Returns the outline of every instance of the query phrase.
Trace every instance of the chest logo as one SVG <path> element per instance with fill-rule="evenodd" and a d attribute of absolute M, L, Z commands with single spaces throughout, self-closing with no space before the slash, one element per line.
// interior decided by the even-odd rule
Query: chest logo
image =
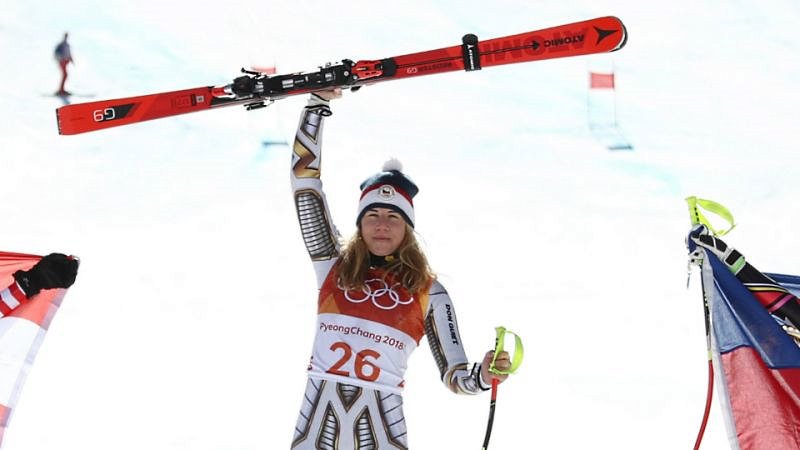
<path fill-rule="evenodd" d="M 371 300 L 372 304 L 378 308 L 384 310 L 390 310 L 394 309 L 400 305 L 407 305 L 413 302 L 413 296 L 403 299 L 400 293 L 393 289 L 401 284 L 396 283 L 391 286 L 388 285 L 385 280 L 378 278 L 374 278 L 366 281 L 363 288 L 360 291 L 356 290 L 343 290 L 345 298 L 352 303 L 359 304 Z"/>

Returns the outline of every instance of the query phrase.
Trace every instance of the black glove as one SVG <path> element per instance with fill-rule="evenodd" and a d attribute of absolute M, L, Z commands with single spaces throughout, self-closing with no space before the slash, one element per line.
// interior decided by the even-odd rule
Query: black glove
<path fill-rule="evenodd" d="M 695 245 L 704 247 L 711 252 L 722 262 L 736 275 L 747 265 L 745 258 L 739 251 L 729 246 L 719 238 L 712 236 L 704 225 L 696 225 L 690 233 L 689 238 Z M 743 280 L 744 283 L 749 280 Z"/>
<path fill-rule="evenodd" d="M 44 257 L 28 271 L 17 270 L 13 275 L 14 278 L 27 297 L 30 298 L 39 293 L 42 289 L 63 288 L 68 288 L 73 284 L 76 279 L 79 261 L 75 258 L 58 253 L 53 253 Z"/>

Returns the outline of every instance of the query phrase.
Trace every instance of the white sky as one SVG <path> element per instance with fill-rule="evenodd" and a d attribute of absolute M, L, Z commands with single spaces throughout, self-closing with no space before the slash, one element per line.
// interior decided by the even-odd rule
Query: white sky
<path fill-rule="evenodd" d="M 698 277 L 687 291 L 684 237 L 689 225 L 684 197 L 695 194 L 729 206 L 740 225 L 727 240 L 763 270 L 798 274 L 800 263 L 796 233 L 797 164 L 798 44 L 789 39 L 800 17 L 800 6 L 789 0 L 677 2 L 655 6 L 637 0 L 549 2 L 512 1 L 480 2 L 279 2 L 244 0 L 204 7 L 195 2 L 115 1 L 5 3 L 0 18 L 0 52 L 7 63 L 0 78 L 0 156 L 4 170 L 0 201 L 6 208 L 0 249 L 33 253 L 68 252 L 82 257 L 81 273 L 52 324 L 11 421 L 4 448 L 20 450 L 51 448 L 184 450 L 288 449 L 302 395 L 315 314 L 314 276 L 298 232 L 288 184 L 289 148 L 261 149 L 261 139 L 278 134 L 290 139 L 304 98 L 292 98 L 255 113 L 232 108 L 69 137 L 57 136 L 54 111 L 60 101 L 45 95 L 57 89 L 59 74 L 50 52 L 68 29 L 76 61 L 67 87 L 74 92 L 109 98 L 229 82 L 243 65 L 276 63 L 280 72 L 307 70 L 340 58 L 374 59 L 457 44 L 468 31 L 486 39 L 606 15 L 620 16 L 631 34 L 626 48 L 610 56 L 541 62 L 387 83 L 365 88 L 336 102 L 327 126 L 323 177 L 335 220 L 344 234 L 351 234 L 360 181 L 396 155 L 422 189 L 416 199 L 417 227 L 432 262 L 452 296 L 469 356 L 476 360 L 493 345 L 494 327 L 502 324 L 523 336 L 527 351 L 523 369 L 500 389 L 491 449 L 544 448 L 676 449 L 693 445 L 705 397 L 706 355 Z M 412 449 L 480 448 L 490 398 L 456 397 L 442 387 L 425 341 L 407 371 L 406 412 Z M 586 131 L 587 70 L 611 62 L 616 67 L 619 121 L 635 152 L 608 153 Z M 725 434 L 716 400 L 704 448 L 726 448 Z"/>

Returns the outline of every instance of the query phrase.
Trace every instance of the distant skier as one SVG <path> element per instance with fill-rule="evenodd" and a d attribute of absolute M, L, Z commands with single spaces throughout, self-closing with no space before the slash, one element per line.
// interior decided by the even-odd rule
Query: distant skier
<path fill-rule="evenodd" d="M 60 67 L 62 75 L 61 83 L 56 95 L 61 96 L 66 96 L 71 94 L 65 90 L 65 84 L 68 76 L 67 67 L 69 63 L 74 63 L 71 52 L 70 46 L 68 42 L 68 33 L 65 32 L 63 39 L 56 47 L 54 52 L 54 56 Z"/>
<path fill-rule="evenodd" d="M 330 100 L 341 95 L 341 89 L 312 94 L 302 114 L 295 141 L 291 172 L 291 180 L 301 233 L 316 273 L 318 296 L 316 333 L 308 374 L 308 381 L 292 444 L 294 450 L 408 449 L 406 426 L 402 405 L 403 378 L 409 357 L 422 338 L 426 336 L 443 384 L 454 393 L 476 394 L 490 389 L 493 377 L 503 382 L 507 375 L 495 375 L 487 371 L 495 353 L 489 350 L 479 363 L 470 363 L 465 354 L 453 305 L 447 292 L 434 275 L 414 236 L 415 217 L 412 199 L 419 190 L 396 160 L 388 161 L 383 170 L 363 181 L 356 220 L 357 232 L 342 246 L 323 192 L 320 171 L 322 131 L 325 118 L 331 115 Z M 495 363 L 499 370 L 509 370 L 509 353 L 500 352 Z"/>

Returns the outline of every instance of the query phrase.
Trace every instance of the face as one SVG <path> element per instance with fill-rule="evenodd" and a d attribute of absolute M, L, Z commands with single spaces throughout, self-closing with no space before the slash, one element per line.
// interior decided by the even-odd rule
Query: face
<path fill-rule="evenodd" d="M 406 231 L 406 224 L 402 216 L 394 210 L 386 208 L 370 208 L 362 218 L 360 224 L 362 237 L 369 251 L 375 255 L 380 256 L 390 255 L 396 251 L 402 242 Z"/>

